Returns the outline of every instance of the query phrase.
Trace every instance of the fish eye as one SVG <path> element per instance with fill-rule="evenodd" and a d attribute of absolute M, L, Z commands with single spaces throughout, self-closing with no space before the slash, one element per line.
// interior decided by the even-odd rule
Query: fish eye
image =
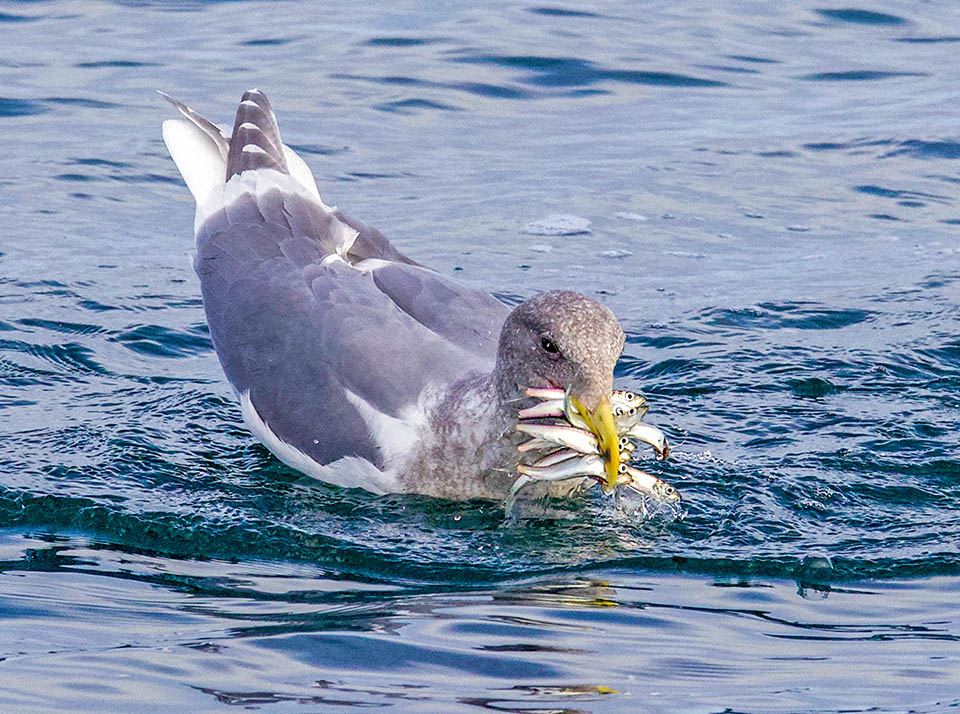
<path fill-rule="evenodd" d="M 554 341 L 547 337 L 543 337 L 540 342 L 541 346 L 546 352 L 555 354 L 560 352 L 558 348 Z"/>
<path fill-rule="evenodd" d="M 617 407 L 613 409 L 613 412 L 614 416 L 622 416 L 624 412 L 623 408 L 621 407 Z"/>
<path fill-rule="evenodd" d="M 636 396 L 633 392 L 629 391 L 626 391 L 624 395 L 625 399 L 629 401 L 633 401 L 636 397 Z"/>
<path fill-rule="evenodd" d="M 627 465 L 623 463 L 621 463 L 618 469 L 618 473 L 622 475 L 627 473 Z"/>
<path fill-rule="evenodd" d="M 627 414 L 630 416 L 634 416 L 636 413 L 636 408 L 632 407 L 631 407 L 627 410 Z"/>

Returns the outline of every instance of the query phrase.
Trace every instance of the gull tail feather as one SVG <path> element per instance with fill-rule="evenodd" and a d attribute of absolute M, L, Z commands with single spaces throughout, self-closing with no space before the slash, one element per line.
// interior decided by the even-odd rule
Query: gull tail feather
<path fill-rule="evenodd" d="M 222 186 L 231 176 L 248 168 L 275 168 L 293 177 L 328 213 L 337 210 L 323 202 L 310 169 L 300 156 L 281 142 L 277 121 L 264 93 L 254 89 L 244 93 L 234 127 L 244 127 L 240 135 L 232 137 L 190 107 L 161 91 L 157 92 L 178 110 L 184 119 L 164 121 L 162 131 L 164 140 L 173 159 L 198 205 L 202 205 L 213 189 Z M 262 154 L 252 147 L 260 147 Z"/>
<path fill-rule="evenodd" d="M 162 126 L 162 135 L 168 150 L 198 206 L 202 205 L 212 190 L 224 184 L 228 152 L 228 139 L 218 127 L 201 116 L 191 108 L 160 91 L 159 94 L 176 107 L 186 120 L 165 120 Z"/>
<path fill-rule="evenodd" d="M 247 170 L 266 169 L 273 169 L 289 175 L 289 173 L 276 118 L 268 99 L 260 90 L 252 89 L 244 93 L 237 110 L 233 131 L 230 139 L 226 168 L 226 180 Z"/>

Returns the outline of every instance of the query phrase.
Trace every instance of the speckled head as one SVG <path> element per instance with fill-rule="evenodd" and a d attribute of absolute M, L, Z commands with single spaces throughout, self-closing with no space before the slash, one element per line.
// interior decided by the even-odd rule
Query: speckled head
<path fill-rule="evenodd" d="M 505 322 L 500 335 L 496 370 L 498 393 L 502 400 L 509 400 L 521 395 L 526 388 L 554 386 L 569 390 L 589 409 L 594 409 L 603 397 L 611 394 L 613 383 L 613 371 L 624 344 L 625 336 L 616 318 L 608 308 L 577 292 L 556 290 L 542 293 L 526 301 L 513 310 Z"/>

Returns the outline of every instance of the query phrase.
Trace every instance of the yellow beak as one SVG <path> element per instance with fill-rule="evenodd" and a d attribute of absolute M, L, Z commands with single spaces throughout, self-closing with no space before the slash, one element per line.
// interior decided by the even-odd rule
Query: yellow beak
<path fill-rule="evenodd" d="M 584 421 L 590 430 L 597 438 L 601 455 L 604 460 L 606 476 L 605 490 L 609 492 L 616 484 L 620 463 L 619 437 L 613 416 L 611 404 L 608 397 L 603 397 L 592 412 L 585 408 L 583 404 L 574 397 L 570 395 L 569 400 L 575 411 Z"/>

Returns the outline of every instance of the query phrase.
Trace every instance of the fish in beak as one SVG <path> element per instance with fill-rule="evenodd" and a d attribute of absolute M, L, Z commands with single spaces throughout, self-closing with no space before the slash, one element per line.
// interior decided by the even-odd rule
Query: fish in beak
<path fill-rule="evenodd" d="M 542 401 L 518 411 L 518 421 L 514 429 L 531 438 L 517 445 L 518 452 L 527 460 L 517 464 L 518 475 L 505 501 L 505 510 L 509 514 L 520 490 L 533 481 L 549 482 L 588 477 L 600 483 L 607 494 L 622 485 L 662 503 L 680 502 L 680 495 L 675 489 L 654 476 L 629 465 L 638 440 L 653 446 L 659 458 L 668 458 L 669 448 L 665 435 L 658 429 L 641 421 L 647 410 L 644 397 L 629 391 L 613 390 L 606 396 L 601 389 L 591 389 L 572 384 L 565 390 L 554 387 L 532 387 L 526 389 L 525 396 Z M 587 404 L 597 405 L 591 409 Z"/>
<path fill-rule="evenodd" d="M 590 432 L 597 438 L 600 455 L 604 462 L 605 480 L 603 489 L 607 492 L 612 491 L 616 484 L 620 467 L 620 453 L 619 438 L 610 400 L 606 395 L 601 398 L 593 410 L 586 408 L 582 401 L 568 392 L 567 397 L 568 409 L 583 421 Z"/>

